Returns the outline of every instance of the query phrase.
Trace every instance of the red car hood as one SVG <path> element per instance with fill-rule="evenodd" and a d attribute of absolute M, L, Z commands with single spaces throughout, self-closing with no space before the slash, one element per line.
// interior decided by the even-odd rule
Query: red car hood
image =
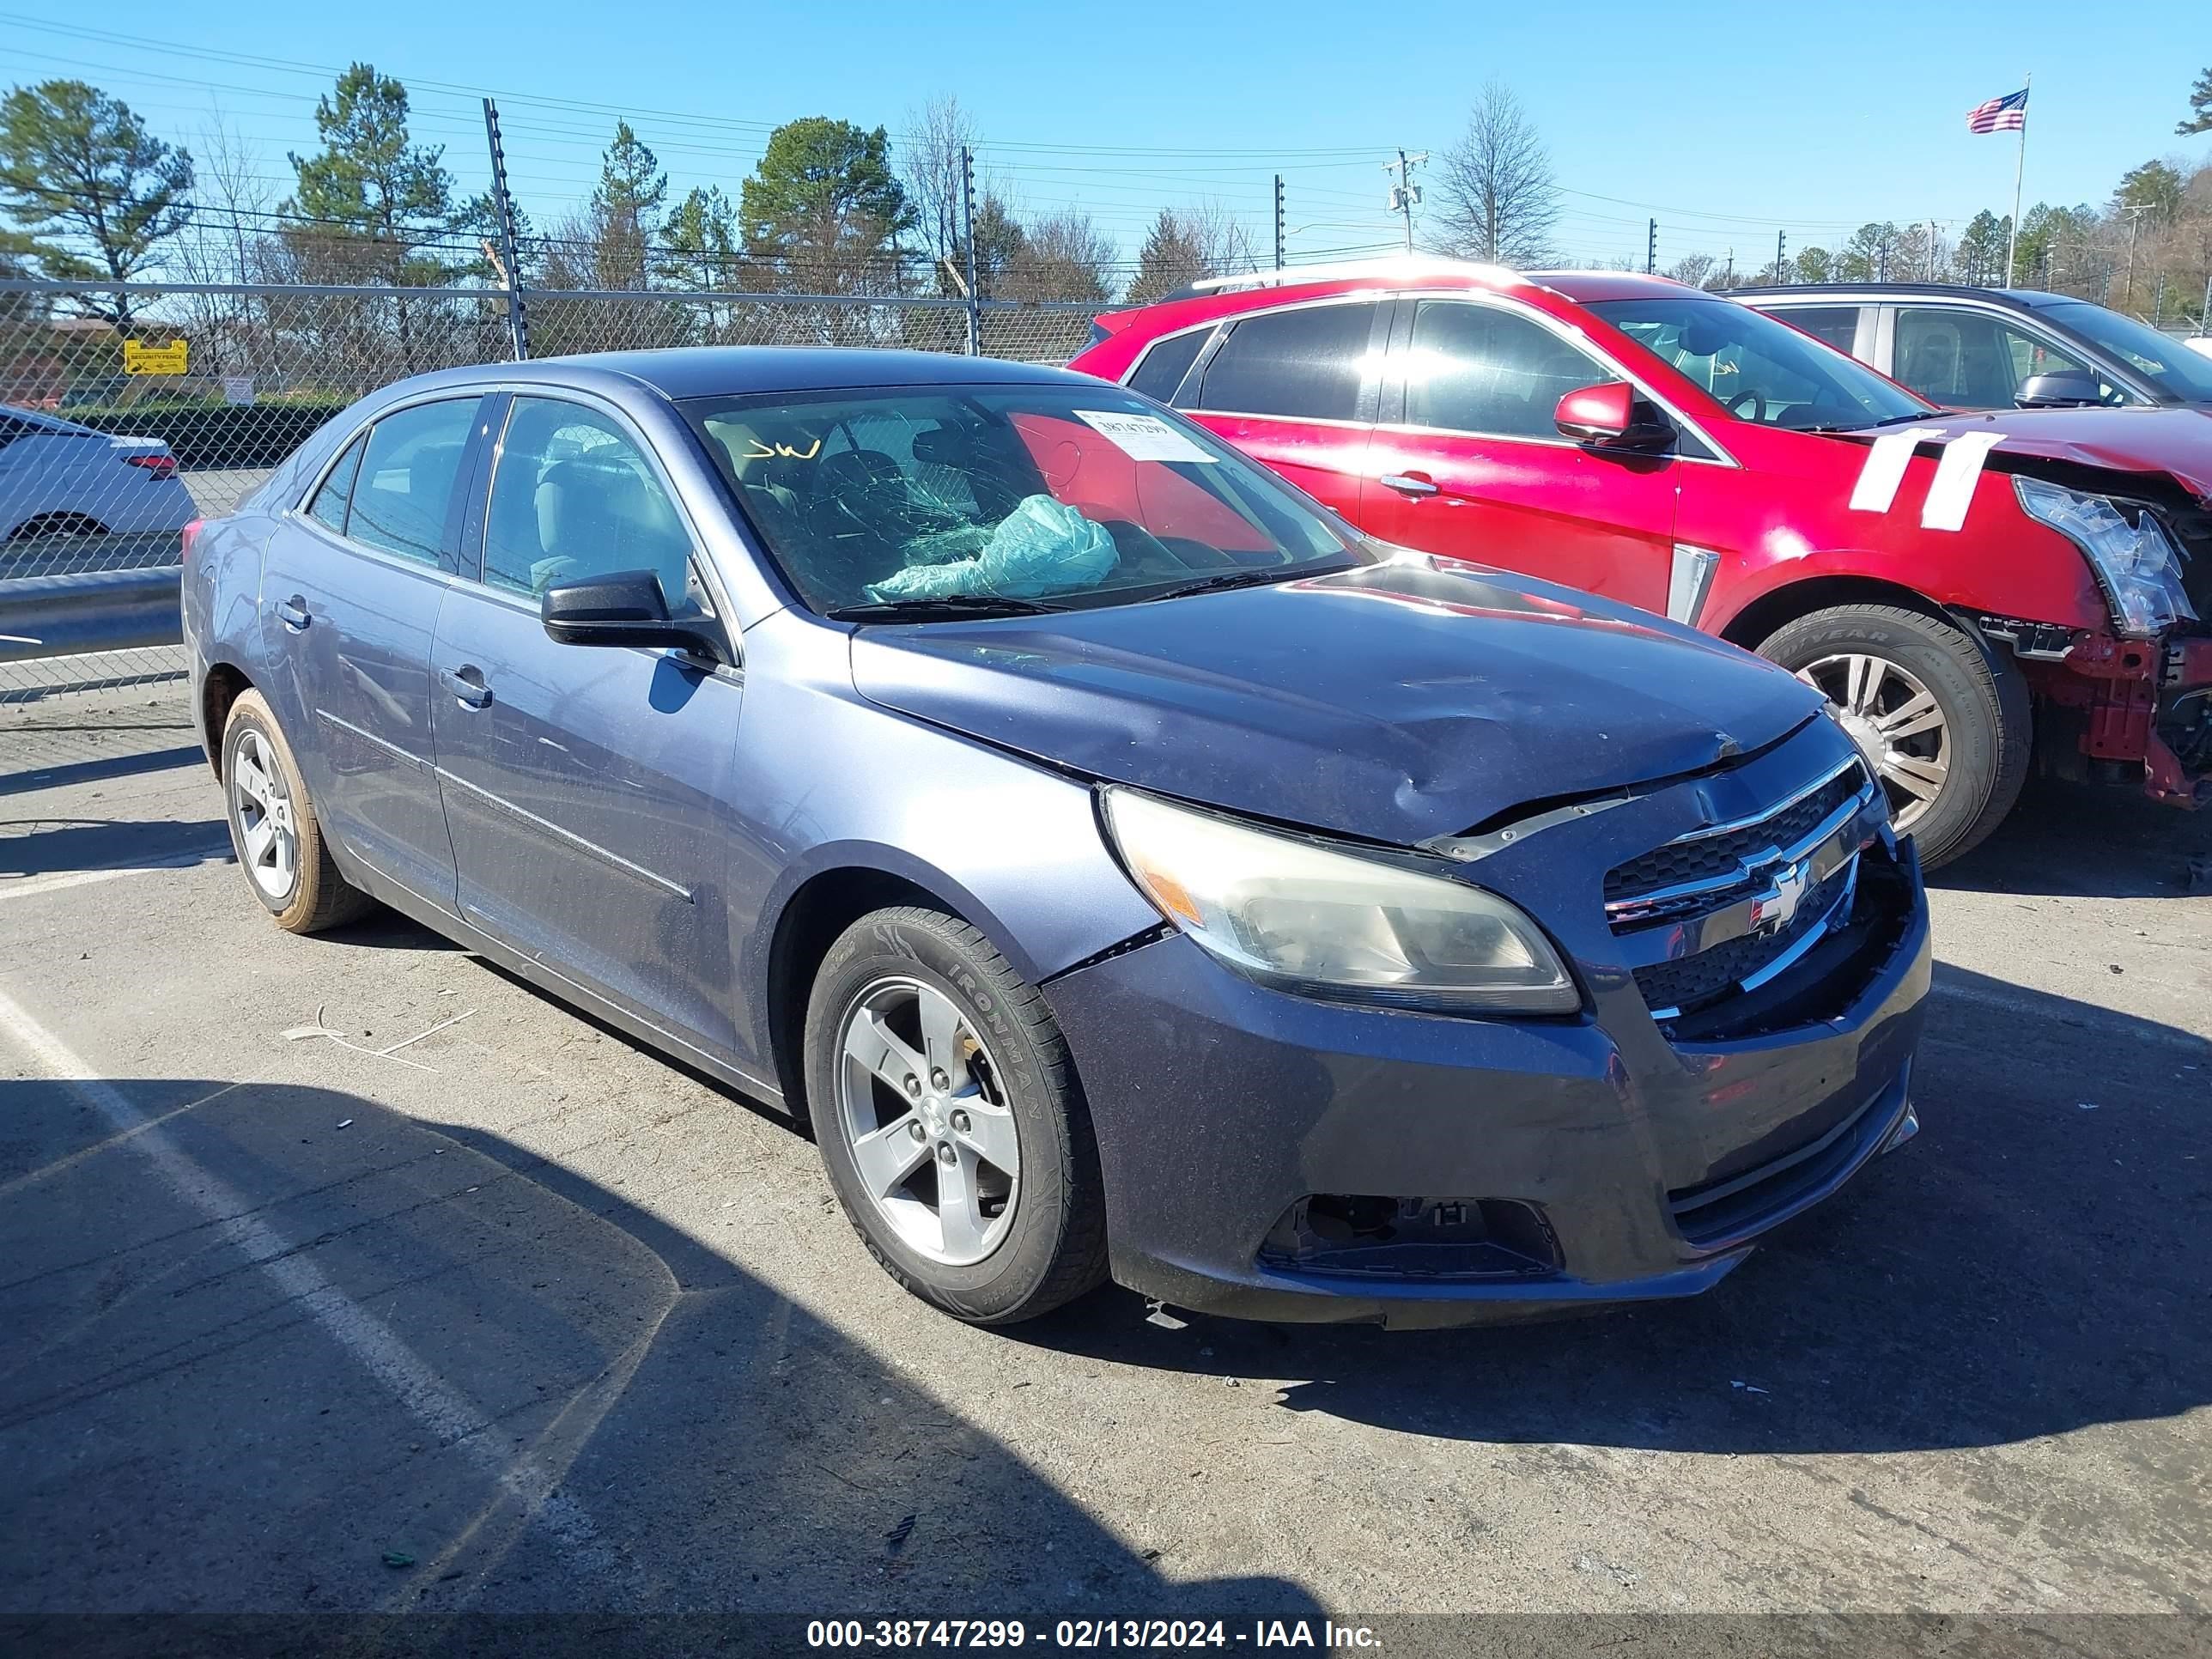
<path fill-rule="evenodd" d="M 1998 430 L 2005 435 L 1997 451 L 2126 471 L 2166 473 L 2197 498 L 2212 503 L 2212 410 L 2175 407 L 2130 409 L 2058 409 L 1933 414 L 1915 428 L 1941 431 L 1947 440 L 1969 432 Z"/>

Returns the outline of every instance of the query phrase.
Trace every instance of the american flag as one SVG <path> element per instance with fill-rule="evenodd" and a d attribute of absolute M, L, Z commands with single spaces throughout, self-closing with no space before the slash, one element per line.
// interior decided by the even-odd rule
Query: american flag
<path fill-rule="evenodd" d="M 2024 88 L 2020 91 L 1986 101 L 1970 112 L 1968 118 L 1970 131 L 1978 134 L 2024 130 L 2028 92 Z"/>

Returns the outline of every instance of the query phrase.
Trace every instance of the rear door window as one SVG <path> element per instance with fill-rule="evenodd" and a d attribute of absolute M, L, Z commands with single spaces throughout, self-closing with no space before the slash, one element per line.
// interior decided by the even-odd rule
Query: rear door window
<path fill-rule="evenodd" d="M 1246 318 L 1238 323 L 1206 368 L 1198 407 L 1208 411 L 1348 422 L 1362 418 L 1362 395 L 1372 377 L 1370 344 L 1381 305 L 1374 301 L 1305 307 Z"/>
<path fill-rule="evenodd" d="M 443 564 L 444 531 L 479 398 L 474 396 L 411 406 L 380 420 L 370 431 L 355 481 L 346 522 L 349 539 L 404 558 L 431 565 Z"/>
<path fill-rule="evenodd" d="M 1498 307 L 1451 301 L 1423 301 L 1418 303 L 1405 356 L 1406 422 L 1417 427 L 1477 434 L 1557 439 L 1556 412 L 1559 400 L 1570 392 L 1616 378 L 1595 360 L 1534 320 Z"/>
<path fill-rule="evenodd" d="M 1793 306 L 1776 307 L 1771 314 L 1849 356 L 1854 352 L 1862 307 L 1855 306 L 1827 307 Z"/>
<path fill-rule="evenodd" d="M 1198 328 L 1158 342 L 1146 351 L 1127 382 L 1131 389 L 1163 403 L 1173 403 L 1176 392 L 1211 333 L 1208 328 Z"/>

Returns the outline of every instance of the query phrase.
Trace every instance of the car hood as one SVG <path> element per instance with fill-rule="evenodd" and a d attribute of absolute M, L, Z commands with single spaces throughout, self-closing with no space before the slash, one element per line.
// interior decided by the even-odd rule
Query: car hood
<path fill-rule="evenodd" d="M 1284 584 L 1027 618 L 865 628 L 852 637 L 855 690 L 880 705 L 1088 775 L 1276 820 L 1403 846 L 1466 831 L 1519 805 L 1698 771 L 1783 738 L 1818 709 L 1818 694 L 1761 659 L 1646 613 L 1471 564 L 1408 554 L 1375 565 Z"/>
<path fill-rule="evenodd" d="M 2027 456 L 2124 471 L 2166 473 L 2195 497 L 2212 501 L 2212 410 L 2189 407 L 2059 409 L 1939 414 L 1915 424 L 1914 430 L 1941 432 L 1945 441 L 1972 432 L 1999 431 L 2004 435 L 1997 453 Z"/>

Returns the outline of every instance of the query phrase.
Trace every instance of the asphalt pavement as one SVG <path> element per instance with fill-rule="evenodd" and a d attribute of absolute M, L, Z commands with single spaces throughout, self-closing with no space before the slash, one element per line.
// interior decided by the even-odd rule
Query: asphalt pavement
<path fill-rule="evenodd" d="M 1524 1328 L 1410 1335 L 1187 1319 L 1113 1290 L 1013 1331 L 969 1330 L 906 1297 L 872 1265 L 836 1211 L 810 1143 L 779 1116 L 669 1064 L 413 926 L 387 917 L 314 939 L 277 933 L 227 860 L 218 793 L 168 689 L 0 708 L 0 1474 L 10 1541 L 0 1559 L 0 1612 L 423 1610 L 1132 1613 L 1464 1612 L 2203 1613 L 2212 1576 L 2212 823 L 2113 796 L 2045 792 L 1977 856 L 1936 878 L 1937 989 L 1914 1087 L 1923 1132 L 1698 1301 Z"/>

